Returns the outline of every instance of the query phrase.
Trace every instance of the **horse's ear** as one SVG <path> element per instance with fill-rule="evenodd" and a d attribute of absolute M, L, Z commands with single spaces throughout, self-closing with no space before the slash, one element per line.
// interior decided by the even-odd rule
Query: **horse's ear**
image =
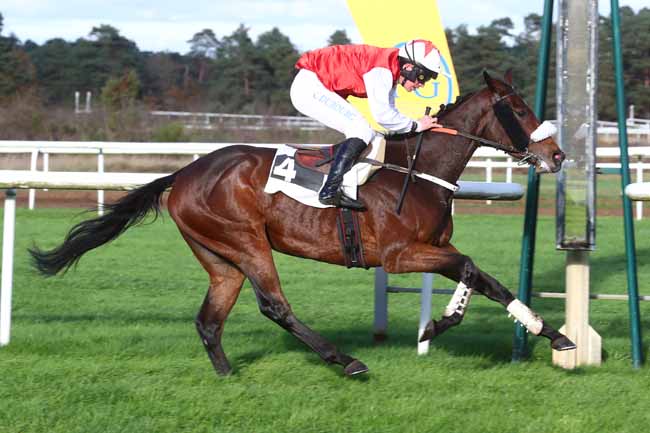
<path fill-rule="evenodd" d="M 511 86 L 513 86 L 513 70 L 514 69 L 510 68 L 505 72 L 504 79 L 504 81 Z"/>
<path fill-rule="evenodd" d="M 490 80 L 492 79 L 490 75 L 489 74 L 485 68 L 483 71 L 483 76 L 486 83 L 487 84 L 489 84 Z"/>
<path fill-rule="evenodd" d="M 483 76 L 486 83 L 489 89 L 494 93 L 498 93 L 497 86 L 497 81 L 493 79 L 487 71 L 488 70 L 483 70 Z"/>

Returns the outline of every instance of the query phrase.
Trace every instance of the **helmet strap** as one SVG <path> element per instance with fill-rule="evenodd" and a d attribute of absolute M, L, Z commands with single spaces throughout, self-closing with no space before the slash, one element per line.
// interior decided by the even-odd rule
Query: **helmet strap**
<path fill-rule="evenodd" d="M 414 82 L 418 81 L 417 80 L 418 73 L 416 65 L 412 64 L 411 63 L 412 67 L 410 70 L 406 69 L 406 64 L 404 64 L 403 66 L 402 64 L 400 71 L 400 75 L 403 77 L 407 80 Z"/>

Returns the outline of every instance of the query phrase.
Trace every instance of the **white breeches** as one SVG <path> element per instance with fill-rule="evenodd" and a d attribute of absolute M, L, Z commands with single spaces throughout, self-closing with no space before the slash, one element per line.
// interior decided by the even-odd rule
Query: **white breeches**
<path fill-rule="evenodd" d="M 358 110 L 339 95 L 327 89 L 320 81 L 315 73 L 302 68 L 295 77 L 290 90 L 291 101 L 296 109 L 303 114 L 319 121 L 325 125 L 344 134 L 346 138 L 360 138 L 366 143 L 370 142 L 375 133 L 369 123 Z"/>

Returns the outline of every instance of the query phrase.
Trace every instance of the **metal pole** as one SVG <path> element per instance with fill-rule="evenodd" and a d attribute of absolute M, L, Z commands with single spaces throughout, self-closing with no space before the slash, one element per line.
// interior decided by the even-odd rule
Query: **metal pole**
<path fill-rule="evenodd" d="M 417 349 L 418 355 L 427 354 L 429 349 L 430 341 L 419 342 L 419 339 L 424 331 L 431 318 L 431 308 L 433 281 L 434 274 L 430 273 L 424 273 L 422 276 L 422 288 L 420 293 L 421 297 L 421 306 L 419 327 L 418 334 L 418 344 Z"/>
<path fill-rule="evenodd" d="M 7 189 L 6 194 L 4 214 L 2 256 L 2 263 L 0 297 L 0 346 L 4 346 L 8 344 L 10 340 L 11 310 L 12 296 L 13 267 L 14 245 L 16 191 L 13 189 Z"/>
<path fill-rule="evenodd" d="M 642 158 L 639 154 L 638 158 L 636 172 L 636 183 L 643 183 L 643 163 Z M 640 200 L 636 202 L 636 220 L 641 220 L 643 217 L 643 201 Z"/>
<path fill-rule="evenodd" d="M 620 17 L 618 0 L 611 0 L 612 35 L 616 86 L 616 103 L 621 166 L 621 181 L 624 218 L 624 227 L 627 264 L 627 279 L 629 300 L 628 300 L 630 320 L 630 331 L 632 350 L 633 366 L 638 369 L 643 362 L 638 291 L 638 284 L 636 262 L 636 254 L 631 202 L 624 192 L 625 188 L 630 182 L 628 147 L 625 108 L 625 98 L 623 76 L 623 69 L 620 34 Z"/>
<path fill-rule="evenodd" d="M 40 152 L 37 148 L 31 152 L 30 171 L 36 172 L 37 170 L 38 156 Z M 35 191 L 34 187 L 29 189 L 28 208 L 32 211 L 35 207 Z"/>
<path fill-rule="evenodd" d="M 526 207 L 520 264 L 520 268 L 518 298 L 525 304 L 530 305 L 537 219 L 539 190 L 539 177 L 535 172 L 534 167 L 530 167 L 528 173 Z M 545 0 L 538 60 L 535 103 L 534 111 L 540 121 L 544 119 L 545 112 L 551 38 L 553 7 L 553 0 Z M 527 335 L 524 328 L 520 326 L 515 326 L 512 360 L 516 362 L 528 356 L 527 341 Z"/>
<path fill-rule="evenodd" d="M 387 294 L 388 274 L 381 268 L 375 268 L 375 282 L 374 305 L 375 309 L 374 318 L 374 337 L 375 341 L 383 341 L 386 337 L 387 333 L 388 315 L 388 299 Z"/>
<path fill-rule="evenodd" d="M 104 207 L 105 197 L 104 190 L 97 190 L 97 211 L 99 216 L 102 216 L 104 213 L 103 205 Z M 105 173 L 105 165 L 103 148 L 100 148 L 97 158 L 98 169 L 97 172 L 100 173 Z"/>

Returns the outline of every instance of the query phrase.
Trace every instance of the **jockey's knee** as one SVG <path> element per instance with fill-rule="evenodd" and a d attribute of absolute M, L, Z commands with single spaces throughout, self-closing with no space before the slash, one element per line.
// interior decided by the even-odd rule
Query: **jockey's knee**
<path fill-rule="evenodd" d="M 353 125 L 350 125 L 345 131 L 345 135 L 347 139 L 356 138 L 362 140 L 366 145 L 369 144 L 374 136 L 375 132 L 367 122 L 363 121 L 364 122 L 357 122 Z"/>

